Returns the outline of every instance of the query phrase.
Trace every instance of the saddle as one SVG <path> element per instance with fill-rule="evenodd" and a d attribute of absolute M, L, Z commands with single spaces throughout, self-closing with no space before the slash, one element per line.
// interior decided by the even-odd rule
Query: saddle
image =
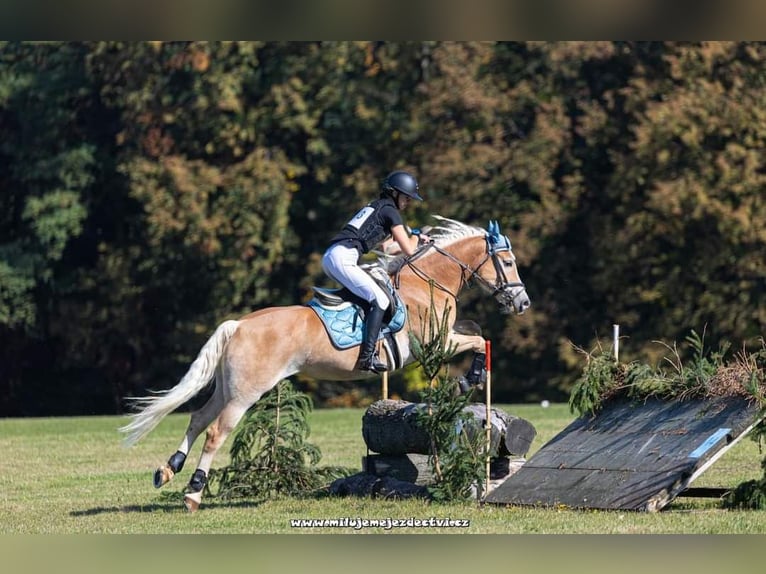
<path fill-rule="evenodd" d="M 337 308 L 349 304 L 358 306 L 363 318 L 369 311 L 369 303 L 352 292 L 345 287 L 331 289 L 313 286 L 314 298 L 322 306 L 329 309 Z M 395 291 L 388 275 L 379 265 L 362 265 L 360 266 L 383 290 L 389 300 L 389 305 L 384 315 L 384 323 L 389 323 L 396 314 L 397 308 L 401 305 L 401 301 Z"/>
<path fill-rule="evenodd" d="M 330 289 L 313 286 L 314 296 L 307 304 L 321 319 L 334 346 L 341 350 L 360 345 L 363 339 L 363 327 L 365 318 L 369 310 L 369 304 L 345 288 Z M 370 275 L 389 297 L 390 304 L 384 316 L 384 323 L 379 336 L 395 347 L 393 334 L 401 330 L 407 319 L 406 307 L 395 290 L 387 273 L 379 265 L 361 265 L 362 269 Z"/>

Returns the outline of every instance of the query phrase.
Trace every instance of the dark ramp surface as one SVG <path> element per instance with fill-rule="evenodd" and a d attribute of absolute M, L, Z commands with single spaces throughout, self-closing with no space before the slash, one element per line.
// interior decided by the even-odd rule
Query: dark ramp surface
<path fill-rule="evenodd" d="M 624 399 L 610 401 L 594 416 L 578 418 L 538 451 L 512 476 L 487 496 L 486 503 L 523 505 L 658 511 L 682 492 L 726 451 L 750 431 L 760 418 L 757 406 L 744 397 L 721 397 L 710 399 L 629 401 Z"/>

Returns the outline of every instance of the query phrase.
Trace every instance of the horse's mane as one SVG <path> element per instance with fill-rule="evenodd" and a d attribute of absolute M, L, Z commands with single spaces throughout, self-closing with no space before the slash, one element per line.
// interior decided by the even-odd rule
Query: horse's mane
<path fill-rule="evenodd" d="M 435 245 L 441 248 L 448 246 L 458 240 L 463 238 L 476 236 L 483 237 L 487 235 L 487 231 L 479 227 L 471 226 L 455 220 L 436 215 L 432 215 L 439 223 L 427 231 L 428 235 L 433 239 Z M 380 252 L 376 252 L 379 256 L 379 263 L 386 269 L 388 273 L 396 273 L 408 257 L 402 253 L 392 254 L 385 254 Z M 421 257 L 427 257 L 434 251 L 426 251 Z"/>

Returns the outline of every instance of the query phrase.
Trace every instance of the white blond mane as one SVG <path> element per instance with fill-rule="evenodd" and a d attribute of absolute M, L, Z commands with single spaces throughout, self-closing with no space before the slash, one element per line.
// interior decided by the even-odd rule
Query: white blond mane
<path fill-rule="evenodd" d="M 487 231 L 479 227 L 471 226 L 455 220 L 436 215 L 431 216 L 438 221 L 438 224 L 427 231 L 427 234 L 434 240 L 434 244 L 439 247 L 444 248 L 461 239 L 474 236 L 483 237 L 487 235 Z M 396 272 L 402 265 L 406 259 L 405 255 L 401 253 L 390 255 L 377 252 L 379 256 L 379 262 L 390 273 Z M 433 251 L 426 251 L 421 257 L 427 257 L 434 253 Z"/>

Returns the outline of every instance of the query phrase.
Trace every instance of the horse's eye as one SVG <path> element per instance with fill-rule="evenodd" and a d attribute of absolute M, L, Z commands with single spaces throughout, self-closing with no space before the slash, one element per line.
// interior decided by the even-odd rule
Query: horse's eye
<path fill-rule="evenodd" d="M 512 260 L 504 260 L 503 263 L 506 267 L 513 267 L 514 263 Z"/>

